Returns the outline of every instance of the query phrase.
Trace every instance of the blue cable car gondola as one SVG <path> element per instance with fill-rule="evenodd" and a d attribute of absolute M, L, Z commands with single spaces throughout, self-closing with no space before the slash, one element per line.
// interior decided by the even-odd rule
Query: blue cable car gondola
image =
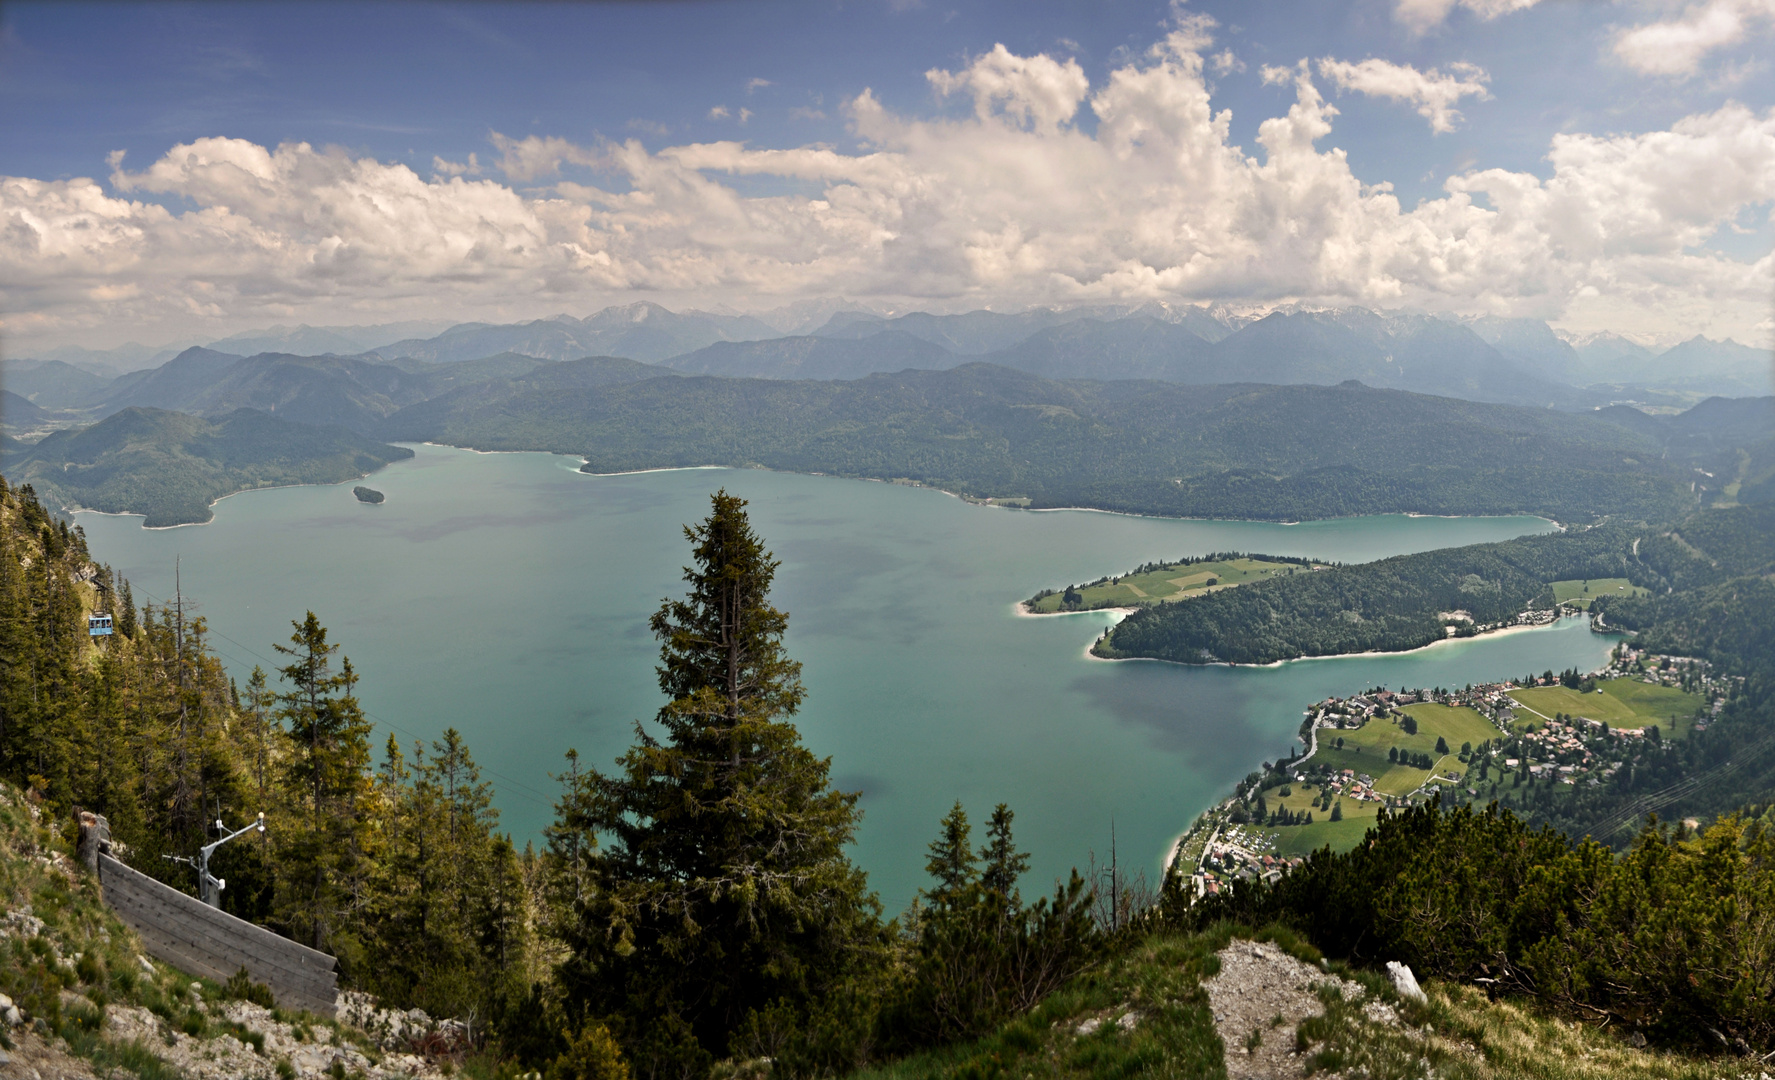
<path fill-rule="evenodd" d="M 113 634 L 113 618 L 110 614 L 94 613 L 88 616 L 88 624 L 89 636 L 95 637 L 104 636 L 109 636 Z"/>

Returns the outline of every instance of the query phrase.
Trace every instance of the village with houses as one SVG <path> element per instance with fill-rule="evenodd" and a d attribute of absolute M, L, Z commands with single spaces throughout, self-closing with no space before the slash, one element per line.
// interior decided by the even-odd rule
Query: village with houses
<path fill-rule="evenodd" d="M 1607 665 L 1590 673 L 1549 671 L 1510 681 L 1461 688 L 1371 689 L 1347 698 L 1330 698 L 1306 708 L 1300 731 L 1301 751 L 1246 776 L 1232 796 L 1202 815 L 1174 847 L 1169 864 L 1198 898 L 1213 895 L 1241 880 L 1277 879 L 1321 847 L 1343 850 L 1356 846 L 1382 815 L 1439 798 L 1445 803 L 1508 803 L 1525 785 L 1559 792 L 1599 786 L 1653 754 L 1665 753 L 1689 732 L 1705 730 L 1743 679 L 1716 677 L 1704 660 L 1645 653 L 1624 642 L 1615 648 Z"/>

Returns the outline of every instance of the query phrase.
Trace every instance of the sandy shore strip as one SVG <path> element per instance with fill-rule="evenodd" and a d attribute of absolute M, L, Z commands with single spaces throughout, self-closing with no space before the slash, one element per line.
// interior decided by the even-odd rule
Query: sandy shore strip
<path fill-rule="evenodd" d="M 698 465 L 700 466 L 665 467 L 614 472 L 587 472 L 583 467 L 574 470 L 583 475 L 597 477 L 606 477 L 629 476 L 684 471 L 732 470 L 737 468 L 733 466 L 717 465 Z M 582 462 L 590 464 L 582 458 Z"/>

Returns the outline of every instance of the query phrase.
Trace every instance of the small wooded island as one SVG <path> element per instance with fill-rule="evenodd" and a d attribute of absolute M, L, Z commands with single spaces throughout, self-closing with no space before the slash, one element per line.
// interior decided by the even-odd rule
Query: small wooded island
<path fill-rule="evenodd" d="M 364 486 L 354 486 L 353 493 L 360 502 L 371 504 L 379 504 L 385 501 L 385 495 L 380 491 Z"/>

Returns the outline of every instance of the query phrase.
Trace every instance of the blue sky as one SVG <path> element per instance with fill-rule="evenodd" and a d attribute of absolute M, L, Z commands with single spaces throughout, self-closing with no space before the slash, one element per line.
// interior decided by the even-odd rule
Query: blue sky
<path fill-rule="evenodd" d="M 1728 285 L 1734 263 L 1755 283 L 1768 273 L 1775 78 L 1765 60 L 1775 8 L 1766 0 L 1706 0 L 1692 5 L 1501 0 L 1360 0 L 1354 3 L 849 3 L 462 4 L 7 4 L 0 12 L 0 173 L 52 186 L 0 193 L 0 209 L 35 231 L 35 242 L 0 248 L 0 288 L 14 338 L 153 337 L 282 321 L 376 321 L 479 306 L 489 317 L 535 315 L 639 297 L 762 308 L 826 289 L 937 308 L 1149 296 L 1199 302 L 1313 300 L 1531 314 L 1584 329 L 1639 318 L 1639 332 L 1768 334 L 1767 303 Z M 1330 107 L 1313 152 L 1343 151 L 1354 183 L 1390 184 L 1403 214 L 1449 196 L 1445 181 L 1491 170 L 1552 183 L 1554 139 L 1588 139 L 1568 189 L 1618 204 L 1635 171 L 1675 186 L 1647 204 L 1664 217 L 1716 147 L 1737 146 L 1729 183 L 1685 224 L 1621 239 L 1634 225 L 1600 222 L 1578 269 L 1552 248 L 1511 258 L 1566 260 L 1535 280 L 1493 281 L 1446 269 L 1451 252 L 1398 254 L 1428 244 L 1459 245 L 1470 223 L 1380 220 L 1353 195 L 1328 202 L 1291 194 L 1282 233 L 1326 218 L 1375 219 L 1298 249 L 1223 221 L 1274 199 L 1260 186 L 1209 205 L 1154 192 L 1162 171 L 1130 170 L 1128 194 L 1104 193 L 1106 207 L 1152 199 L 1148 212 L 1105 227 L 1158 232 L 1088 252 L 1089 213 L 1024 190 L 1013 208 L 988 203 L 1006 183 L 1035 183 L 1070 156 L 1055 138 L 1097 139 L 1102 121 L 1093 102 L 1118 73 L 1153 68 L 1155 46 L 1186 32 L 1214 115 L 1230 109 L 1229 128 L 1199 146 L 1239 148 L 1243 162 L 1266 162 L 1258 127 L 1301 102 L 1299 81 L 1273 71 L 1310 58 L 1306 80 Z M 465 213 L 502 238 L 509 256 L 409 272 L 415 252 L 380 246 L 374 222 L 362 234 L 305 226 L 346 194 L 297 160 L 282 161 L 268 201 L 187 172 L 148 177 L 149 166 L 205 139 L 265 149 L 306 142 L 320 161 L 374 162 L 441 186 L 454 162 L 468 184 L 495 185 L 532 204 L 575 203 L 580 219 L 519 223 L 523 210 L 460 206 L 420 211 L 460 237 Z M 876 152 L 896 154 L 899 180 L 806 164 L 780 171 L 752 159 L 684 161 L 760 214 L 791 214 L 729 234 L 707 192 L 676 208 L 670 228 L 600 200 L 662 183 L 647 163 L 611 164 L 609 150 L 634 139 L 649 156 L 680 147 L 743 143 L 742 152 L 827 146 L 851 164 Z M 865 210 L 798 246 L 772 243 L 821 215 L 822 195 L 900 199 L 914 174 L 925 184 L 978 184 L 942 205 Z M 313 273 L 296 288 L 282 283 L 294 270 L 266 254 L 303 246 L 324 256 L 349 250 L 362 274 Z M 165 211 L 100 253 L 81 240 L 83 213 L 120 230 L 124 203 Z M 1424 99 L 1385 91 L 1427 77 L 1465 84 L 1434 129 Z M 963 177 L 955 165 L 970 128 L 1009 172 Z M 1710 128 L 1665 162 L 1647 139 L 1701 117 Z M 1057 88 L 1072 109 L 1046 131 L 1019 95 Z M 954 232 L 916 258 L 904 254 L 914 218 Z M 1395 250 L 1385 266 L 1351 267 L 1338 246 Z M 206 257 L 202 217 L 227 211 L 229 236 Z M 1117 185 L 1119 169 L 1071 174 L 1075 185 Z M 1332 259 L 1312 275 L 1280 271 L 1287 259 Z M 856 104 L 866 91 L 886 122 L 860 121 Z M 915 127 L 942 123 L 945 146 L 925 145 Z M 1705 29 L 1702 15 L 1733 17 L 1733 33 Z M 876 254 L 837 260 L 848 238 Z M 83 249 L 76 258 L 52 235 L 59 225 Z M 510 147 L 529 139 L 533 152 L 518 169 Z M 516 249 L 556 253 L 525 268 Z M 1212 181 L 1183 169 L 1179 189 Z M 1497 209 L 1496 192 L 1468 200 Z"/>

